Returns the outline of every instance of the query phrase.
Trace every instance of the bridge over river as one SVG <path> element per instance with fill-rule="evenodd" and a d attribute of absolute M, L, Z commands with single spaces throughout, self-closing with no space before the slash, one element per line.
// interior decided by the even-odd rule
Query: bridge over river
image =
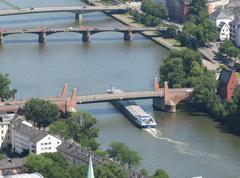
<path fill-rule="evenodd" d="M 117 32 L 122 33 L 125 35 L 123 37 L 125 41 L 132 40 L 134 32 L 135 33 L 139 33 L 147 31 L 153 31 L 158 32 L 166 30 L 164 27 L 160 27 L 156 28 L 152 27 L 145 28 L 127 27 L 90 27 L 80 26 L 82 27 L 56 28 L 32 28 L 26 29 L 27 28 L 12 29 L 0 29 L 0 44 L 4 44 L 4 37 L 9 35 L 16 34 L 34 34 L 38 35 L 38 39 L 39 43 L 46 43 L 47 41 L 47 36 L 53 34 L 63 32 L 71 32 L 78 33 L 82 34 L 82 40 L 86 42 L 90 40 L 90 36 L 97 33 L 104 32 Z"/>
<path fill-rule="evenodd" d="M 64 12 L 68 12 L 75 13 L 75 18 L 78 19 L 82 19 L 81 14 L 85 13 L 96 12 L 102 12 L 121 13 L 125 12 L 128 10 L 127 6 L 123 5 L 119 5 L 121 6 L 70 6 L 52 7 L 35 7 L 16 9 L 4 9 L 0 10 L 0 16 L 19 15 L 27 14 L 40 13 L 49 13 Z"/>
<path fill-rule="evenodd" d="M 75 111 L 77 104 L 96 103 L 103 102 L 107 102 L 119 100 L 153 99 L 153 107 L 163 110 L 171 112 L 176 112 L 176 106 L 180 101 L 185 100 L 191 98 L 193 90 L 192 88 L 181 88 L 169 89 L 166 81 L 164 84 L 164 88 L 160 88 L 156 79 L 154 81 L 154 89 L 151 91 L 135 91 L 131 92 L 111 93 L 106 93 L 90 95 L 79 95 L 78 97 L 76 87 L 73 91 L 71 97 L 68 97 L 68 88 L 66 83 L 64 86 L 62 92 L 60 96 L 52 97 L 42 97 L 42 99 L 49 101 L 58 105 L 59 109 L 63 112 L 68 112 Z M 16 112 L 25 105 L 28 100 L 15 100 L 10 102 L 2 102 L 0 105 L 0 111 Z"/>

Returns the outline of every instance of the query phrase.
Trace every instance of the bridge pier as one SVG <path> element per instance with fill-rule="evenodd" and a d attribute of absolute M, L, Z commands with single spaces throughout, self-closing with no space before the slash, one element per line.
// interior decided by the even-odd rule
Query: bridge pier
<path fill-rule="evenodd" d="M 158 110 L 162 110 L 168 112 L 176 112 L 176 107 L 177 103 L 172 100 L 171 99 L 171 95 L 170 91 L 168 87 L 168 83 L 166 82 L 164 82 L 164 86 L 163 91 L 164 89 L 164 95 L 163 97 L 153 98 L 153 108 Z M 156 77 L 154 80 L 154 85 L 153 87 L 154 91 L 159 91 L 160 89 L 157 79 Z"/>
<path fill-rule="evenodd" d="M 132 31 L 126 31 L 128 32 L 124 32 L 124 40 L 127 41 L 131 41 L 133 37 Z"/>
<path fill-rule="evenodd" d="M 39 35 L 39 41 L 38 39 L 39 43 L 46 43 L 47 41 L 47 37 L 46 32 L 41 32 Z"/>
<path fill-rule="evenodd" d="M 2 33 L 0 35 L 0 44 L 1 46 L 4 42 L 4 37 Z"/>
<path fill-rule="evenodd" d="M 83 42 L 87 42 L 90 41 L 90 37 L 91 35 L 89 31 L 84 31 L 86 32 L 83 32 L 82 36 L 82 40 Z"/>
<path fill-rule="evenodd" d="M 80 13 L 75 13 L 75 19 L 79 21 L 82 21 L 83 19 L 82 14 Z"/>

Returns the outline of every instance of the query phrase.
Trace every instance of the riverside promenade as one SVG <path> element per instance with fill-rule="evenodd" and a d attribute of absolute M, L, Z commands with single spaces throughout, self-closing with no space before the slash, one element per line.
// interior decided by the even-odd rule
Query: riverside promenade
<path fill-rule="evenodd" d="M 179 42 L 174 39 L 168 39 L 161 37 L 154 32 L 148 32 L 150 31 L 146 32 L 140 32 L 140 34 L 151 40 L 156 43 L 164 47 L 169 50 L 179 50 L 186 49 L 186 47 L 182 47 Z M 214 71 L 219 67 L 219 63 L 217 63 L 214 59 L 213 53 L 211 49 L 208 49 L 206 52 L 206 49 L 200 49 L 202 50 L 198 50 L 201 54 L 203 57 L 202 61 L 204 66 L 209 70 L 213 70 Z M 123 24 L 128 26 L 141 28 L 146 27 L 142 24 L 137 23 L 133 20 L 132 16 L 127 13 L 128 14 L 115 14 L 105 13 L 109 16 L 122 23 Z M 95 3 L 91 2 L 87 2 L 94 6 L 102 6 L 103 4 L 99 2 Z"/>

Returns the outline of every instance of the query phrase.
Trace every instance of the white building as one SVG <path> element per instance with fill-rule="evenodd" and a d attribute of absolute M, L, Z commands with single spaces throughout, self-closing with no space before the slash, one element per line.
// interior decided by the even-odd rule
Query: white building
<path fill-rule="evenodd" d="M 219 39 L 222 41 L 230 39 L 230 26 L 227 24 L 223 22 L 221 22 L 218 27 L 218 28 L 220 32 Z"/>
<path fill-rule="evenodd" d="M 62 142 L 61 140 L 54 136 L 53 136 L 46 132 L 35 128 L 28 122 L 21 120 L 16 120 L 13 124 L 11 131 L 11 140 L 13 152 L 14 151 L 18 153 L 22 153 L 23 151 L 27 150 L 31 153 L 41 154 L 42 153 L 57 152 L 57 148 Z"/>
<path fill-rule="evenodd" d="M 230 38 L 237 47 L 240 47 L 240 16 L 239 18 L 235 18 L 237 19 L 233 21 L 231 22 L 230 23 Z"/>
<path fill-rule="evenodd" d="M 10 133 L 10 124 L 11 122 L 14 118 L 15 114 L 8 114 L 5 112 L 1 112 L 0 115 L 0 148 L 2 147 L 6 147 L 10 142 L 11 144 Z"/>

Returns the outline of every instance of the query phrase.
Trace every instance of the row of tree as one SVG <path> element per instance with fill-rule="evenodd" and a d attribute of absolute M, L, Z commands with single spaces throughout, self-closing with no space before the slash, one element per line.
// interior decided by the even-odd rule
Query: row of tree
<path fill-rule="evenodd" d="M 37 155 L 33 154 L 30 154 L 27 158 L 25 162 L 25 168 L 26 168 L 28 172 L 38 172 L 42 174 L 45 178 L 83 178 L 87 177 L 87 166 L 83 164 L 84 165 L 78 166 L 73 166 L 68 163 L 60 153 L 48 153 L 46 154 Z M 94 167 L 94 172 L 96 177 L 103 178 L 125 178 L 127 174 L 126 170 L 125 170 L 117 164 L 105 162 L 101 164 Z"/>
<path fill-rule="evenodd" d="M 27 158 L 25 162 L 25 167 L 28 172 L 38 172 L 42 174 L 45 178 L 83 178 L 87 177 L 87 165 L 83 164 L 79 166 L 74 166 L 69 164 L 64 158 L 61 153 L 48 153 L 39 155 L 31 154 L 27 157 Z M 95 177 L 100 178 L 126 178 L 128 174 L 126 169 L 124 169 L 120 166 L 119 165 L 112 162 L 110 162 L 106 161 L 96 166 L 94 166 L 94 171 Z M 152 177 L 155 178 L 169 178 L 168 174 L 163 170 L 158 168 Z M 144 176 L 148 176 L 147 175 L 146 171 Z"/>
<path fill-rule="evenodd" d="M 199 53 L 195 51 L 190 49 L 179 51 L 171 51 L 170 54 L 164 61 L 160 68 L 160 83 L 163 83 L 164 81 L 168 81 L 170 87 L 193 87 L 194 89 L 193 96 L 197 105 L 200 108 L 210 113 L 214 117 L 219 120 L 222 121 L 232 128 L 232 131 L 240 133 L 240 116 L 239 118 L 240 110 L 240 93 L 239 89 L 237 89 L 234 96 L 232 101 L 230 102 L 223 100 L 217 95 L 216 90 L 217 92 L 218 83 L 216 79 L 215 73 L 208 70 L 203 65 L 201 61 L 201 57 Z"/>
<path fill-rule="evenodd" d="M 149 15 L 156 17 L 160 19 L 165 19 L 167 16 L 168 15 L 167 10 L 165 7 L 162 3 L 159 3 L 153 0 L 143 0 L 141 6 L 141 8 L 142 12 L 143 12 Z"/>
<path fill-rule="evenodd" d="M 132 15 L 134 20 L 135 21 L 139 23 L 141 23 L 145 25 L 146 26 L 155 26 L 159 25 L 161 21 L 160 20 L 160 19 L 154 16 L 138 12 L 139 11 L 130 11 L 130 15 Z"/>

